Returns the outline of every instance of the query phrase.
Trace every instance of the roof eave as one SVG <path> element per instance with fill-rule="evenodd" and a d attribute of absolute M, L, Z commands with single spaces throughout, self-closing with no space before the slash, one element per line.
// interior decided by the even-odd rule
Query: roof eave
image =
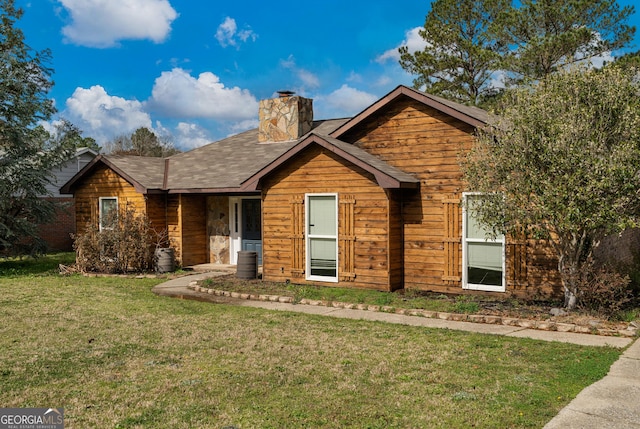
<path fill-rule="evenodd" d="M 486 124 L 486 122 L 465 113 L 441 102 L 421 92 L 403 85 L 399 86 L 364 110 L 360 113 L 332 132 L 330 136 L 334 138 L 338 138 L 354 128 L 375 113 L 386 106 L 399 96 L 404 95 L 421 102 L 424 104 L 434 108 L 474 127 L 480 127 Z"/>
<path fill-rule="evenodd" d="M 147 194 L 149 190 L 145 186 L 138 182 L 103 155 L 98 155 L 74 176 L 64 185 L 60 189 L 60 193 L 69 194 L 73 194 L 73 191 L 79 181 L 81 181 L 83 177 L 95 168 L 98 163 L 102 163 L 111 169 L 133 186 L 138 193 Z"/>
<path fill-rule="evenodd" d="M 311 134 L 299 143 L 287 151 L 268 165 L 244 181 L 241 185 L 241 189 L 247 191 L 256 191 L 261 189 L 261 182 L 264 177 L 276 170 L 296 155 L 311 145 L 316 144 L 336 154 L 342 158 L 372 174 L 381 188 L 386 189 L 415 188 L 419 185 L 419 181 L 402 181 L 384 172 L 330 143 L 322 137 L 315 134 Z"/>
<path fill-rule="evenodd" d="M 93 169 L 96 164 L 101 161 L 103 155 L 99 155 L 94 158 L 88 163 L 61 187 L 59 191 L 62 194 L 73 194 L 73 189 L 78 181 L 90 170 Z"/>
<path fill-rule="evenodd" d="M 256 189 L 246 189 L 243 187 L 227 187 L 223 188 L 177 188 L 165 190 L 169 194 L 246 194 L 258 192 Z"/>

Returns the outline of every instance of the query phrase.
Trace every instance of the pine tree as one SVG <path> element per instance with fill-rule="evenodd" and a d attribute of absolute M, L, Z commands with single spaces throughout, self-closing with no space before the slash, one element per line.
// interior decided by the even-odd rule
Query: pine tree
<path fill-rule="evenodd" d="M 500 68 L 500 62 L 508 49 L 501 37 L 501 32 L 495 25 L 495 20 L 499 14 L 509 7 L 510 2 L 506 0 L 435 0 L 432 5 L 420 34 L 427 44 L 423 51 L 412 53 L 405 47 L 400 48 L 400 64 L 407 71 L 417 76 L 414 81 L 414 86 L 433 94 L 466 104 L 480 104 L 484 98 L 492 96 L 496 89 L 491 84 L 492 74 Z"/>
<path fill-rule="evenodd" d="M 13 0 L 0 0 L 0 253 L 37 253 L 44 250 L 43 243 L 37 236 L 37 224 L 50 220 L 54 212 L 54 203 L 40 197 L 47 195 L 46 185 L 50 182 L 50 170 L 71 155 L 72 149 L 69 145 L 54 141 L 38 122 L 49 120 L 56 110 L 47 95 L 53 84 L 51 78 L 52 70 L 48 66 L 50 55 L 48 49 L 37 53 L 25 43 L 23 32 L 16 27 L 16 22 L 23 16 L 23 10 L 16 8 Z"/>

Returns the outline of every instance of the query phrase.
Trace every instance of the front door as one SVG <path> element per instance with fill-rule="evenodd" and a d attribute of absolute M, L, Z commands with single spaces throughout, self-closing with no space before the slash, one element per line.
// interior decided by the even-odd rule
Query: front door
<path fill-rule="evenodd" d="M 258 254 L 258 264 L 262 264 L 262 243 L 261 220 L 261 199 L 242 199 L 242 232 L 241 247 L 243 251 L 256 251 Z"/>

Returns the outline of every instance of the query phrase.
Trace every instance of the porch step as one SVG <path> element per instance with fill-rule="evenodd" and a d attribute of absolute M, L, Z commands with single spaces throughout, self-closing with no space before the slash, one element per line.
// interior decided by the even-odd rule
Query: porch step
<path fill-rule="evenodd" d="M 235 274 L 237 271 L 237 265 L 225 264 L 216 264 L 209 263 L 205 264 L 200 264 L 184 267 L 184 271 L 192 271 L 197 273 L 204 272 L 220 272 L 231 273 Z M 258 267 L 258 274 L 262 273 L 262 267 L 260 264 Z"/>

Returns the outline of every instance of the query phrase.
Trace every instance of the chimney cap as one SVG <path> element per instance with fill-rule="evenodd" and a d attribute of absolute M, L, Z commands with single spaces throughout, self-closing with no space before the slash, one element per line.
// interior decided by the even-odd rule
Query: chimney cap
<path fill-rule="evenodd" d="M 277 91 L 278 94 L 280 98 L 284 97 L 288 97 L 294 95 L 295 93 L 294 91 L 286 90 L 281 90 Z"/>

